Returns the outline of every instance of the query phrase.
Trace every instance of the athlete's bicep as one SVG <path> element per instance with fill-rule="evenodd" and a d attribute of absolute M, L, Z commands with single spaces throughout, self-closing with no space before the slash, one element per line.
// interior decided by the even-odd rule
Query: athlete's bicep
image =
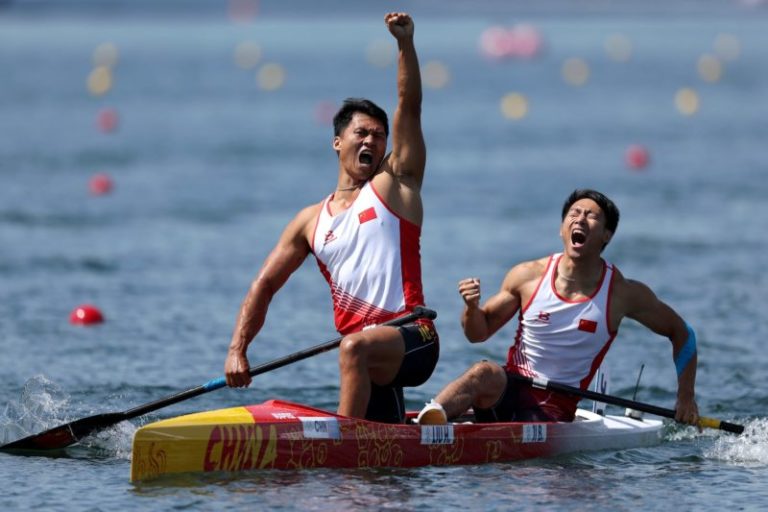
<path fill-rule="evenodd" d="M 512 268 L 505 277 L 498 292 L 488 300 L 482 307 L 485 313 L 489 329 L 491 335 L 497 331 L 513 318 L 519 309 L 521 301 L 520 289 L 529 278 L 530 270 L 530 265 L 526 264 L 519 264 Z"/>
<path fill-rule="evenodd" d="M 513 318 L 519 307 L 519 299 L 507 290 L 502 289 L 496 294 L 487 300 L 482 307 L 486 317 L 489 333 L 489 337 L 503 327 L 507 322 Z"/>
<path fill-rule="evenodd" d="M 652 290 L 644 284 L 637 281 L 627 280 L 624 300 L 627 308 L 626 316 L 637 321 L 659 335 L 671 337 L 675 329 L 682 321 L 677 313 L 669 306 L 658 298 Z"/>
<path fill-rule="evenodd" d="M 277 243 L 266 259 L 259 273 L 258 280 L 262 281 L 270 287 L 273 292 L 280 288 L 287 280 L 294 271 L 298 269 L 310 252 L 310 246 L 308 236 L 308 222 L 311 222 L 312 217 L 305 209 L 288 224 Z"/>
<path fill-rule="evenodd" d="M 420 189 L 423 179 L 426 162 L 426 147 L 421 127 L 421 122 L 419 116 L 412 113 L 397 110 L 393 126 L 393 141 L 392 152 L 389 158 L 389 163 L 395 177 L 407 185 Z"/>

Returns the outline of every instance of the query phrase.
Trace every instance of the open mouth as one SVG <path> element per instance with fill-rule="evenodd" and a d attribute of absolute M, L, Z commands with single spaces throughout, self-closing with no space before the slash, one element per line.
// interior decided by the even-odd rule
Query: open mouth
<path fill-rule="evenodd" d="M 360 153 L 359 158 L 359 162 L 364 165 L 372 165 L 373 161 L 373 155 L 370 153 L 365 151 Z"/>
<path fill-rule="evenodd" d="M 571 236 L 571 241 L 574 246 L 578 247 L 583 246 L 586 241 L 586 234 L 581 231 L 572 231 Z"/>

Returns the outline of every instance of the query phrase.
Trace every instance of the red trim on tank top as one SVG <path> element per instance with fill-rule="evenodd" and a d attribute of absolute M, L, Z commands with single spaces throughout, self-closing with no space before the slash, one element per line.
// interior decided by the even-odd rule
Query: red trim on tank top
<path fill-rule="evenodd" d="M 400 218 L 400 245 L 401 267 L 402 287 L 404 296 L 403 298 L 406 309 L 411 309 L 415 306 L 425 304 L 423 292 L 422 277 L 420 261 L 420 229 L 421 228 Z"/>
<path fill-rule="evenodd" d="M 545 270 L 539 280 L 533 293 L 529 299 L 526 304 L 520 311 L 520 320 L 524 312 L 526 312 L 529 307 L 533 301 L 538 292 L 540 288 L 542 283 L 546 277 L 548 271 L 552 262 L 554 254 L 549 256 Z"/>
<path fill-rule="evenodd" d="M 313 233 L 312 235 L 310 249 L 313 254 L 315 254 L 315 242 L 318 226 L 319 228 L 321 214 L 324 206 L 328 204 L 333 194 L 329 194 L 324 201 L 324 203 L 318 211 L 318 213 L 315 219 L 315 225 L 313 229 Z"/>
<path fill-rule="evenodd" d="M 602 288 L 607 269 L 607 265 L 605 261 L 601 260 L 603 264 L 602 274 L 598 285 L 593 293 L 589 296 L 582 299 L 574 300 L 568 299 L 560 295 L 555 286 L 556 272 L 557 268 L 562 257 L 562 253 L 558 258 L 552 273 L 551 282 L 551 287 L 554 294 L 557 298 L 564 302 L 574 304 L 583 303 L 593 299 L 599 292 Z"/>
<path fill-rule="evenodd" d="M 609 337 L 609 338 L 603 347 L 597 355 L 593 361 L 590 370 L 588 374 L 580 383 L 580 389 L 587 389 L 593 378 L 597 370 L 601 365 L 603 360 L 616 336 L 616 332 Z"/>
<path fill-rule="evenodd" d="M 368 180 L 365 185 L 361 188 L 360 192 L 350 204 L 347 208 L 339 212 L 335 216 L 331 211 L 330 207 L 330 203 L 335 197 L 335 192 L 331 193 L 328 200 L 326 204 L 327 213 L 333 218 L 344 214 L 350 210 L 359 197 L 366 185 L 371 184 Z"/>
<path fill-rule="evenodd" d="M 420 231 L 421 227 L 419 225 L 403 217 L 393 210 L 384 200 L 378 192 L 372 181 L 369 181 L 371 188 L 375 195 L 383 206 L 393 215 L 400 220 L 418 228 Z"/>
<path fill-rule="evenodd" d="M 612 330 L 610 320 L 611 302 L 614 286 L 615 279 L 617 270 L 615 265 L 611 265 L 611 271 L 612 269 L 611 277 L 609 282 L 606 300 L 606 326 L 607 330 L 612 337 L 615 337 L 618 333 L 618 329 Z"/>

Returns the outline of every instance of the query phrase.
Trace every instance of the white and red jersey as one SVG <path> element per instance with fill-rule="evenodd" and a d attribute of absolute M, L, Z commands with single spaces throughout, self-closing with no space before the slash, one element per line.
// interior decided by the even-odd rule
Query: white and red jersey
<path fill-rule="evenodd" d="M 509 350 L 507 365 L 508 370 L 528 376 L 548 379 L 582 389 L 586 389 L 608 350 L 616 334 L 609 328 L 609 308 L 614 271 L 614 266 L 604 261 L 602 274 L 598 287 L 592 296 L 578 300 L 569 300 L 559 295 L 555 287 L 555 270 L 563 254 L 553 254 L 548 260 L 546 269 L 532 296 L 519 313 L 519 324 L 514 345 Z"/>
<path fill-rule="evenodd" d="M 343 334 L 359 331 L 366 326 L 383 322 L 424 303 L 421 279 L 420 254 L 420 227 L 400 217 L 389 208 L 369 181 L 363 187 L 358 196 L 349 208 L 335 215 L 331 215 L 330 204 L 333 194 L 325 199 L 318 217 L 312 242 L 312 249 L 322 273 L 330 286 L 333 303 L 336 329 Z"/>

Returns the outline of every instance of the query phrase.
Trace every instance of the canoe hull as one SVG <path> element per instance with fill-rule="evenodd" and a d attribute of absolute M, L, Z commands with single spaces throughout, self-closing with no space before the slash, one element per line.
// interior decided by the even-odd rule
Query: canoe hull
<path fill-rule="evenodd" d="M 283 401 L 273 400 L 257 405 L 203 412 L 155 422 L 138 429 L 134 437 L 131 470 L 131 481 L 146 480 L 172 473 L 272 469 L 399 467 L 412 467 L 432 465 L 477 464 L 547 457 L 576 451 L 622 449 L 655 445 L 660 442 L 662 422 L 658 420 L 638 420 L 616 416 L 600 416 L 580 410 L 577 421 L 570 423 L 535 423 L 451 424 L 443 426 L 392 425 L 344 417 L 318 409 Z"/>

